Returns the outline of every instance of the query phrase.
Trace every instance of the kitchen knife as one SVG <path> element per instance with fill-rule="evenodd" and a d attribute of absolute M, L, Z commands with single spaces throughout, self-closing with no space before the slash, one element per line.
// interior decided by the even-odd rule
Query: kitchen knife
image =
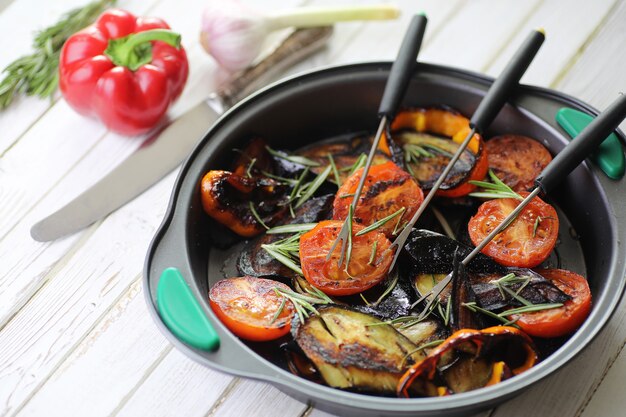
<path fill-rule="evenodd" d="M 257 64 L 247 69 L 233 81 L 185 113 L 163 129 L 147 139 L 141 147 L 103 178 L 66 205 L 34 225 L 30 232 L 33 239 L 43 242 L 53 240 L 77 232 L 109 214 L 140 194 L 181 164 L 196 144 L 224 111 L 255 90 L 266 84 L 288 68 L 323 46 L 332 34 L 332 27 L 297 29 L 269 55 Z"/>

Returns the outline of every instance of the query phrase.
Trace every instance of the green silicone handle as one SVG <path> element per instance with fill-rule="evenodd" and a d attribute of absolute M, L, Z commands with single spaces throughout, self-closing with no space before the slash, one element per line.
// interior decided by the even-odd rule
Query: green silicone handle
<path fill-rule="evenodd" d="M 624 153 L 620 142 L 616 134 L 612 132 L 600 145 L 591 157 L 594 163 L 610 178 L 616 180 L 620 179 L 624 176 L 626 163 Z M 572 138 L 576 137 L 584 128 L 594 120 L 593 116 L 583 112 L 569 108 L 561 108 L 556 115 L 556 121 L 568 134 Z"/>
<path fill-rule="evenodd" d="M 157 286 L 156 300 L 159 313 L 164 322 L 174 335 L 184 342 L 196 348 L 209 351 L 214 351 L 218 349 L 220 342 L 219 336 L 206 316 L 199 303 L 177 268 L 167 268 L 162 273 Z"/>

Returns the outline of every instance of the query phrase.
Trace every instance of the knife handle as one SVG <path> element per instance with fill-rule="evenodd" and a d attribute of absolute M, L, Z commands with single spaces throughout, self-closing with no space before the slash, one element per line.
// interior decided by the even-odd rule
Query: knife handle
<path fill-rule="evenodd" d="M 333 32 L 333 26 L 320 27 L 301 29 L 296 30 L 291 34 L 269 55 L 255 65 L 246 69 L 231 82 L 217 93 L 222 105 L 227 109 L 252 92 L 271 81 L 291 66 L 300 61 L 325 45 Z"/>

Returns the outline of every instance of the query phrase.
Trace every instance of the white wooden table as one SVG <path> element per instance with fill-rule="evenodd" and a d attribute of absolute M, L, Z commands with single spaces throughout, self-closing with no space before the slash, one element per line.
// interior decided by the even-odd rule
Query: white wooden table
<path fill-rule="evenodd" d="M 96 122 L 78 116 L 58 97 L 52 102 L 24 98 L 0 115 L 0 416 L 294 416 L 322 416 L 326 414 L 291 398 L 271 386 L 214 372 L 191 361 L 171 346 L 153 324 L 147 312 L 140 283 L 146 248 L 163 216 L 175 176 L 171 174 L 124 207 L 84 231 L 51 243 L 38 243 L 29 238 L 30 225 L 76 196 L 130 154 L 142 141 L 111 134 Z M 380 23 L 350 23 L 338 25 L 329 46 L 293 71 L 302 71 L 324 65 L 393 58 L 412 13 L 423 10 L 430 18 L 421 60 L 497 75 L 531 28 L 545 27 L 548 39 L 522 82 L 557 89 L 582 99 L 603 110 L 626 85 L 626 2 L 617 0 L 400 0 L 404 12 L 400 21 Z M 568 366 L 515 399 L 483 416 L 624 416 L 626 407 L 623 381 L 626 377 L 626 304 L 622 303 L 612 320 L 588 349 Z M 164 17 L 182 36 L 189 55 L 191 73 L 187 88 L 170 115 L 179 115 L 212 91 L 219 76 L 212 59 L 203 53 L 198 43 L 199 15 L 206 0 L 120 0 L 118 5 L 133 12 Z M 29 50 L 33 31 L 55 21 L 61 13 L 88 0 L 2 0 L 0 16 L 0 68 Z M 292 0 L 247 1 L 269 9 L 302 3 Z M 340 1 L 310 1 L 309 4 L 336 4 Z"/>

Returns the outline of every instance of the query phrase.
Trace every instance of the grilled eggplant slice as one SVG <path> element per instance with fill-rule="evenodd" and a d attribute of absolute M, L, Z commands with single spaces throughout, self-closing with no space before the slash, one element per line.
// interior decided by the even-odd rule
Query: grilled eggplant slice
<path fill-rule="evenodd" d="M 318 307 L 319 315 L 313 315 L 306 319 L 305 323 L 293 324 L 292 332 L 296 341 L 304 353 L 316 366 L 325 382 L 332 387 L 380 393 L 394 393 L 400 377 L 407 368 L 420 361 L 425 357 L 424 352 L 414 350 L 418 347 L 402 335 L 392 326 L 384 323 L 372 316 L 346 308 L 337 306 Z"/>
<path fill-rule="evenodd" d="M 407 259 L 410 269 L 414 275 L 423 274 L 448 274 L 452 269 L 453 259 L 455 251 L 459 250 L 459 255 L 463 258 L 469 254 L 473 248 L 441 234 L 422 229 L 412 231 L 404 247 L 405 252 L 409 255 Z M 467 266 L 467 271 L 471 273 L 481 273 L 506 274 L 506 268 L 498 264 L 490 258 L 482 254 L 478 254 Z"/>
<path fill-rule="evenodd" d="M 264 234 L 264 235 L 250 241 L 245 245 L 237 261 L 237 269 L 241 275 L 247 275 L 259 277 L 280 277 L 293 278 L 295 273 L 266 252 L 262 247 L 263 244 L 270 244 L 289 236 L 285 234 Z M 329 218 L 331 212 L 334 195 L 330 194 L 329 195 L 313 198 L 307 201 L 295 211 L 295 218 L 291 218 L 288 214 L 284 212 L 276 224 L 295 224 L 314 223 Z"/>
<path fill-rule="evenodd" d="M 448 108 L 418 108 L 402 111 L 396 116 L 390 128 L 391 142 L 396 142 L 404 151 L 407 170 L 412 173 L 423 189 L 430 189 L 448 164 L 453 154 L 470 131 L 469 120 L 458 112 Z M 470 184 L 468 180 L 481 180 L 488 172 L 488 163 L 482 137 L 476 133 L 440 188 L 436 195 L 447 197 L 457 197 L 466 195 L 475 189 L 474 185 Z"/>
<path fill-rule="evenodd" d="M 409 325 L 401 323 L 394 324 L 394 326 L 400 333 L 406 337 L 417 346 L 420 347 L 438 340 L 446 339 L 449 335 L 449 331 L 440 320 L 434 319 L 428 319 L 430 320 L 425 320 Z M 428 348 L 423 351 L 428 354 Z"/>
<path fill-rule="evenodd" d="M 339 174 L 340 179 L 342 183 L 360 166 L 364 163 L 370 149 L 373 138 L 370 134 L 362 134 L 348 138 L 344 138 L 328 141 L 303 148 L 297 153 L 320 164 L 320 166 L 312 168 L 313 173 L 319 174 L 329 163 L 329 155 L 332 157 Z M 389 155 L 381 150 L 375 154 L 373 165 L 381 164 L 390 160 Z"/>

